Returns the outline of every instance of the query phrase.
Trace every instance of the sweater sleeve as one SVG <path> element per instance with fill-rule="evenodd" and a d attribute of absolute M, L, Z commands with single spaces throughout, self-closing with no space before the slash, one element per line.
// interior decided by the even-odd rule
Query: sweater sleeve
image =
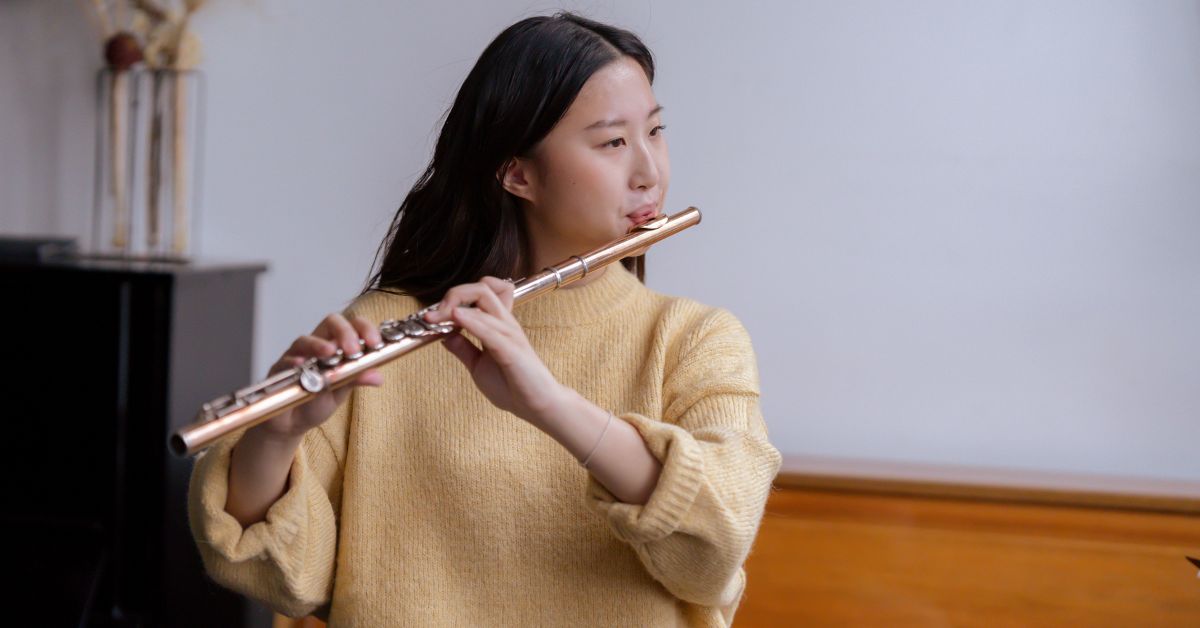
<path fill-rule="evenodd" d="M 291 466 L 286 491 L 268 510 L 264 520 L 244 528 L 225 508 L 231 452 L 241 435 L 213 445 L 196 460 L 190 481 L 188 505 L 190 525 L 206 570 L 216 582 L 239 593 L 259 600 L 278 612 L 295 618 L 322 611 L 331 599 L 335 562 L 346 425 L 355 395 L 353 391 L 349 397 L 323 425 L 306 432 Z"/>
<path fill-rule="evenodd" d="M 674 367 L 664 377 L 662 418 L 627 412 L 619 416 L 637 429 L 663 467 L 656 488 L 645 506 L 621 502 L 589 475 L 586 501 L 605 518 L 616 536 L 630 544 L 651 576 L 678 598 L 703 606 L 730 607 L 738 602 L 744 587 L 743 566 L 757 532 L 771 485 L 781 463 L 780 453 L 769 443 L 759 404 L 757 364 L 747 331 L 731 313 L 718 309 L 685 337 Z"/>

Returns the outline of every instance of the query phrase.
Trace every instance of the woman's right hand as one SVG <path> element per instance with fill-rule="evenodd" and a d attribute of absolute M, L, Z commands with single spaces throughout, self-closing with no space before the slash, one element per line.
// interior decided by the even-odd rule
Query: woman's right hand
<path fill-rule="evenodd" d="M 321 321 L 311 334 L 298 337 L 279 360 L 271 367 L 269 375 L 298 366 L 311 357 L 324 358 L 334 355 L 339 347 L 347 356 L 367 349 L 363 348 L 379 345 L 382 341 L 378 328 L 362 317 L 354 316 L 348 319 L 340 314 L 334 312 Z M 364 386 L 379 387 L 382 383 L 382 376 L 376 368 L 363 373 L 350 383 L 335 390 L 326 389 L 308 401 L 274 417 L 252 429 L 262 436 L 283 439 L 297 439 L 310 429 L 319 425 L 329 418 L 349 395 L 353 387 Z"/>
<path fill-rule="evenodd" d="M 248 430 L 235 446 L 231 454 L 225 510 L 244 527 L 263 521 L 269 509 L 287 490 L 290 469 L 304 433 L 326 421 L 345 400 L 355 386 L 381 386 L 383 376 L 374 368 L 361 374 L 350 383 L 335 390 L 326 389 L 308 401 Z M 270 370 L 270 375 L 294 367 L 313 357 L 321 358 L 333 356 L 339 347 L 348 356 L 360 351 L 360 338 L 368 348 L 382 342 L 378 329 L 365 319 L 357 316 L 347 319 L 339 314 L 330 314 L 308 335 L 299 337 Z"/>

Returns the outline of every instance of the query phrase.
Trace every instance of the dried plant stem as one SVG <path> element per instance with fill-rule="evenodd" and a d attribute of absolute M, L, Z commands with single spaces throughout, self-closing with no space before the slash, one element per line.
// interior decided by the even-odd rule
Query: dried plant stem
<path fill-rule="evenodd" d="M 169 16 L 167 12 L 160 7 L 157 3 L 152 0 L 133 0 L 133 5 L 152 19 L 159 22 L 169 20 Z"/>
<path fill-rule="evenodd" d="M 155 252 L 159 245 L 161 228 L 160 211 L 160 201 L 162 158 L 162 135 L 161 86 L 163 79 L 160 72 L 154 71 L 150 97 L 151 123 L 149 142 L 147 205 L 147 244 L 151 253 Z"/>
<path fill-rule="evenodd" d="M 112 243 L 114 248 L 121 251 L 128 247 L 127 237 L 129 226 L 129 214 L 126 169 L 126 161 L 128 152 L 127 135 L 128 74 L 124 71 L 116 71 L 111 75 L 110 96 L 110 135 L 111 180 L 114 208 L 114 227 Z"/>
<path fill-rule="evenodd" d="M 187 149 L 187 84 L 181 71 L 173 74 L 173 110 L 174 118 L 172 126 L 172 154 L 173 231 L 172 252 L 178 255 L 184 255 L 188 249 L 190 208 L 188 204 L 188 192 L 190 184 L 188 178 Z"/>

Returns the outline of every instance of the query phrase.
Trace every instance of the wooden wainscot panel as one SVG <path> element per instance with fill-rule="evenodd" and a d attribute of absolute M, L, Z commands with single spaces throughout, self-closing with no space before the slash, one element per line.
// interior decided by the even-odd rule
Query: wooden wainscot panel
<path fill-rule="evenodd" d="M 789 457 L 777 481 L 748 568 L 748 588 L 734 624 L 742 626 L 1200 626 L 1200 579 L 1184 555 L 1200 555 L 1200 484 L 1137 481 L 1125 479 Z"/>

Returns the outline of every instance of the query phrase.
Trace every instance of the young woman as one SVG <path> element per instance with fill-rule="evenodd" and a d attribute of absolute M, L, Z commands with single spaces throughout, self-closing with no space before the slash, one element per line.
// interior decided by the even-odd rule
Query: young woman
<path fill-rule="evenodd" d="M 745 329 L 728 311 L 656 293 L 642 285 L 642 257 L 607 266 L 578 282 L 514 308 L 510 281 L 611 241 L 662 212 L 670 174 L 662 110 L 652 91 L 654 60 L 636 35 L 570 14 L 522 19 L 490 43 L 460 89 L 442 129 L 431 163 L 403 202 L 381 250 L 382 260 L 367 289 L 343 314 L 332 314 L 292 345 L 271 371 L 381 342 L 377 323 L 438 303 L 428 320 L 457 322 L 466 332 L 360 376 L 355 385 L 330 392 L 212 448 L 196 462 L 190 500 L 191 525 L 207 569 L 217 581 L 294 617 L 315 612 L 335 625 L 386 626 L 494 625 L 727 626 L 745 588 L 744 565 L 781 457 L 769 442 L 759 408 L 755 355 Z"/>

